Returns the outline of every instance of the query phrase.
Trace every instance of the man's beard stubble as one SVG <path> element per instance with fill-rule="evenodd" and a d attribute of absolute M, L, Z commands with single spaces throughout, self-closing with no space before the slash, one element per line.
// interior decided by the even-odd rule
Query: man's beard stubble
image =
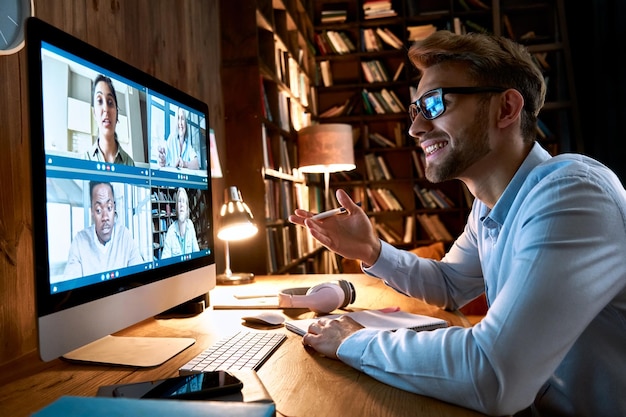
<path fill-rule="evenodd" d="M 490 152 L 489 140 L 486 129 L 483 125 L 483 121 L 487 119 L 487 106 L 482 106 L 471 125 L 462 130 L 455 136 L 454 146 L 450 140 L 444 151 L 448 153 L 445 158 L 438 161 L 438 164 L 434 165 L 427 162 L 425 169 L 425 175 L 428 180 L 433 183 L 437 183 L 459 178 L 465 170 L 485 155 Z"/>

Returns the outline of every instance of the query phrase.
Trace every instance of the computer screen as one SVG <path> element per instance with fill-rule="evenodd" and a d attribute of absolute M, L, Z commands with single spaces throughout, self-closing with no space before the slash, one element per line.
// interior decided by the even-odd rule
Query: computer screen
<path fill-rule="evenodd" d="M 29 74 L 29 114 L 31 131 L 33 202 L 33 232 L 39 350 L 42 360 L 51 360 L 80 348 L 76 358 L 99 362 L 134 364 L 132 358 L 117 359 L 119 355 L 144 353 L 123 344 L 133 339 L 116 338 L 114 347 L 108 335 L 206 293 L 215 286 L 215 269 L 211 182 L 211 138 L 214 133 L 209 125 L 208 107 L 205 103 L 106 53 L 36 18 L 27 20 L 27 50 Z M 117 349 L 130 351 L 103 354 L 96 340 L 106 341 L 106 352 Z M 158 342 L 170 343 L 154 338 L 156 352 L 165 350 Z M 185 340 L 174 350 L 183 348 L 194 341 Z M 93 341 L 96 349 L 84 349 Z"/>

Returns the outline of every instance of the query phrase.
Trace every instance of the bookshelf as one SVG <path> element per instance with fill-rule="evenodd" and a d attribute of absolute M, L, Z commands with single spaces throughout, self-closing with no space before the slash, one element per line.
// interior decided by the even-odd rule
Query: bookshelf
<path fill-rule="evenodd" d="M 222 45 L 222 88 L 224 92 L 224 110 L 226 151 L 225 184 L 238 186 L 259 227 L 259 233 L 249 240 L 230 243 L 231 258 L 234 268 L 260 274 L 307 273 L 324 272 L 322 259 L 325 252 L 303 229 L 288 222 L 287 217 L 297 207 L 318 211 L 323 205 L 321 184 L 319 180 L 312 182 L 297 172 L 297 131 L 311 123 L 312 115 L 316 114 L 316 96 L 314 92 L 315 60 L 311 45 L 313 30 L 309 12 L 302 0 L 256 0 L 244 2 L 221 0 L 220 13 Z"/>
<path fill-rule="evenodd" d="M 153 251 L 155 259 L 160 259 L 163 246 L 168 228 L 176 218 L 176 189 L 173 187 L 153 187 L 151 195 L 152 224 L 153 230 Z"/>
<path fill-rule="evenodd" d="M 382 238 L 397 246 L 410 248 L 439 241 L 449 244 L 462 230 L 473 199 L 461 182 L 453 181 L 434 185 L 424 178 L 421 165 L 421 152 L 407 132 L 410 123 L 406 110 L 419 80 L 418 75 L 407 60 L 407 51 L 412 41 L 441 29 L 460 32 L 486 31 L 511 37 L 527 45 L 541 67 L 548 85 L 546 102 L 540 114 L 541 124 L 537 129 L 538 139 L 552 154 L 582 149 L 563 1 L 559 0 L 533 1 L 509 0 L 400 0 L 369 2 L 365 0 L 317 0 L 313 4 L 314 44 L 316 50 L 318 122 L 323 123 L 350 123 L 360 139 L 355 143 L 356 172 L 346 174 L 334 174 L 331 178 L 331 188 L 345 188 L 355 200 L 360 200 Z"/>

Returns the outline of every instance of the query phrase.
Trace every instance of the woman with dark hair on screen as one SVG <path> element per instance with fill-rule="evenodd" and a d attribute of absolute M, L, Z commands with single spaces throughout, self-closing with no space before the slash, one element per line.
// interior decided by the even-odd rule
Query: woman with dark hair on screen
<path fill-rule="evenodd" d="M 92 95 L 92 101 L 94 118 L 98 125 L 98 135 L 97 139 L 90 150 L 86 153 L 86 159 L 94 161 L 104 162 L 134 166 L 134 161 L 131 156 L 124 151 L 119 143 L 115 129 L 118 121 L 118 103 L 116 93 L 112 81 L 109 77 L 99 74 L 94 81 Z"/>

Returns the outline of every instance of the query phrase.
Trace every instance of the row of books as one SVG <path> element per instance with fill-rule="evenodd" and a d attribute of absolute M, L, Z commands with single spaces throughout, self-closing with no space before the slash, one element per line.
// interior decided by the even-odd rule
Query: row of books
<path fill-rule="evenodd" d="M 318 117 L 324 118 L 344 116 L 352 114 L 359 106 L 362 102 L 364 114 L 389 114 L 406 112 L 406 108 L 394 91 L 383 88 L 381 90 L 375 91 L 371 91 L 364 89 L 360 92 L 354 94 L 342 103 L 333 105 L 321 113 Z"/>
<path fill-rule="evenodd" d="M 321 23 L 342 23 L 346 21 L 347 17 L 347 10 L 343 9 L 337 9 L 335 10 L 322 10 L 320 18 Z"/>
<path fill-rule="evenodd" d="M 383 50 L 385 44 L 388 45 L 394 49 L 402 49 L 404 45 L 402 41 L 388 28 L 376 27 L 378 28 L 367 28 L 361 29 L 361 40 L 362 50 L 365 52 L 374 52 Z"/>
<path fill-rule="evenodd" d="M 361 65 L 363 72 L 365 80 L 370 83 L 394 81 L 398 80 L 400 76 L 405 65 L 403 61 L 399 64 L 392 77 L 390 77 L 386 67 L 381 61 L 376 59 L 377 60 L 365 61 L 361 61 Z"/>
<path fill-rule="evenodd" d="M 392 4 L 391 0 L 365 0 L 362 6 L 365 20 L 397 16 L 397 12 L 392 8 Z"/>
<path fill-rule="evenodd" d="M 425 24 L 423 25 L 417 25 L 407 26 L 408 36 L 408 41 L 415 41 L 424 39 L 436 31 L 437 31 L 437 27 L 432 24 Z"/>
<path fill-rule="evenodd" d="M 402 211 L 404 208 L 396 196 L 390 189 L 379 187 L 372 187 L 356 186 L 346 190 L 354 201 L 361 202 L 363 210 L 375 212 L 394 211 Z M 331 201 L 336 209 L 337 202 Z"/>
<path fill-rule="evenodd" d="M 280 270 L 293 261 L 307 255 L 320 246 L 318 242 L 312 238 L 305 228 L 299 227 L 295 227 L 295 225 L 279 225 L 281 226 L 268 227 L 266 235 L 268 249 L 267 254 L 267 269 L 270 274 L 280 272 Z"/>
<path fill-rule="evenodd" d="M 383 187 L 354 186 L 350 188 L 350 196 L 355 201 L 361 201 L 368 200 L 362 206 L 364 210 L 371 211 L 404 210 L 403 206 L 392 191 Z M 423 208 L 430 209 L 445 209 L 454 208 L 458 206 L 441 188 L 425 188 L 415 184 L 414 191 L 418 200 L 433 201 L 431 202 L 422 204 Z M 382 192 L 380 190 L 388 196 L 392 200 L 396 200 L 392 203 L 386 205 L 374 204 L 380 200 L 377 198 L 370 202 L 374 194 Z M 473 197 L 464 185 L 464 196 L 468 207 L 472 207 Z"/>
<path fill-rule="evenodd" d="M 393 177 L 382 155 L 377 155 L 373 153 L 366 153 L 364 157 L 367 178 L 372 181 L 389 180 L 393 178 Z"/>
<path fill-rule="evenodd" d="M 437 214 L 422 214 L 411 215 L 404 218 L 403 230 L 399 231 L 390 225 L 375 218 L 370 218 L 372 225 L 380 238 L 393 245 L 400 244 L 407 244 L 411 243 L 416 235 L 416 218 L 421 228 L 430 239 L 436 241 L 451 242 L 455 239 Z"/>
<path fill-rule="evenodd" d="M 369 0 L 364 2 L 362 6 L 364 18 L 367 20 L 397 16 L 397 12 L 393 9 L 391 0 Z M 329 23 L 344 23 L 347 19 L 347 9 L 330 9 L 321 11 L 320 21 L 324 24 Z M 448 9 L 438 10 L 421 10 L 420 0 L 407 0 L 408 15 L 411 16 L 446 13 Z M 459 0 L 460 5 L 465 11 L 482 10 L 489 10 L 490 8 L 486 3 L 480 0 Z"/>
<path fill-rule="evenodd" d="M 275 43 L 275 58 L 276 74 L 279 80 L 289 88 L 293 96 L 304 100 L 304 105 L 307 105 L 309 90 L 308 83 L 309 85 L 308 79 L 305 72 L 301 69 L 300 64 L 287 50 L 282 48 L 279 43 Z"/>
<path fill-rule="evenodd" d="M 276 129 L 268 128 L 265 124 L 261 124 L 262 147 L 263 157 L 263 166 L 264 170 L 276 171 L 284 176 L 289 176 L 291 180 L 298 179 L 302 175 L 297 168 L 293 166 L 291 161 L 295 160 L 293 144 L 284 137 L 276 133 Z M 270 132 L 274 132 L 273 136 Z"/>
<path fill-rule="evenodd" d="M 389 80 L 389 76 L 386 68 L 380 60 L 372 60 L 370 61 L 360 61 L 365 80 L 370 83 L 379 82 L 384 82 Z"/>
<path fill-rule="evenodd" d="M 367 178 L 372 181 L 389 180 L 393 178 L 389 169 L 382 155 L 376 155 L 372 153 L 364 155 L 365 166 L 366 168 Z"/>
<path fill-rule="evenodd" d="M 284 220 L 294 211 L 295 196 L 289 182 L 285 181 L 275 181 L 271 179 L 264 179 L 265 187 L 265 218 L 267 221 Z"/>
<path fill-rule="evenodd" d="M 365 166 L 368 179 L 376 181 L 381 180 L 389 180 L 394 178 L 383 156 L 372 153 L 368 153 L 364 155 Z M 416 173 L 416 178 L 425 178 L 425 165 L 423 153 L 417 151 L 412 148 L 411 154 Z M 376 143 L 384 143 L 384 146 L 389 147 L 398 147 L 403 145 L 397 140 L 402 140 L 399 134 L 396 138 L 396 142 L 393 142 L 379 133 L 373 132 L 374 133 L 369 133 L 368 138 Z"/>
<path fill-rule="evenodd" d="M 315 33 L 313 39 L 320 56 L 329 55 L 337 55 L 348 54 L 357 52 L 357 47 L 346 31 L 324 30 Z M 383 50 L 385 44 L 395 49 L 402 49 L 404 45 L 400 38 L 392 32 L 389 28 L 383 27 L 365 28 L 360 31 L 361 48 L 362 52 L 370 52 Z"/>
<path fill-rule="evenodd" d="M 404 231 L 401 233 L 386 223 L 380 222 L 376 218 L 372 217 L 370 220 L 374 229 L 377 233 L 380 238 L 390 244 L 394 245 L 402 243 L 407 244 L 411 242 L 413 237 L 412 228 L 414 231 L 414 226 L 407 225 L 405 224 Z M 414 218 L 411 216 L 407 216 L 405 219 L 411 222 L 410 218 L 414 224 Z"/>
<path fill-rule="evenodd" d="M 176 189 L 171 188 L 168 192 L 165 192 L 160 189 L 154 191 L 151 195 L 151 201 L 156 202 L 175 202 L 175 199 Z"/>
<path fill-rule="evenodd" d="M 320 113 L 318 117 L 321 118 L 338 117 L 352 114 L 357 108 L 361 106 L 363 99 L 361 92 L 357 92 L 348 98 L 342 103 L 333 105 L 321 113 Z"/>
<path fill-rule="evenodd" d="M 326 30 L 314 33 L 314 40 L 320 55 L 347 54 L 352 53 L 357 51 L 356 47 L 345 31 Z"/>
<path fill-rule="evenodd" d="M 404 139 L 398 127 L 397 132 L 394 128 L 395 141 L 393 141 L 384 135 L 378 132 L 372 132 L 368 133 L 368 137 L 370 141 L 370 145 L 376 144 L 382 147 L 391 147 L 389 148 L 399 147 L 403 146 Z M 396 123 L 396 126 L 401 126 L 401 123 Z"/>
<path fill-rule="evenodd" d="M 462 20 L 456 16 L 453 20 L 453 29 L 454 33 L 459 34 L 464 34 L 471 31 L 481 33 L 490 33 L 491 31 L 486 27 L 479 23 L 474 20 L 468 19 Z"/>
<path fill-rule="evenodd" d="M 285 49 L 278 43 L 276 43 L 274 52 L 275 60 L 276 74 L 278 78 L 287 88 L 289 92 L 279 92 L 277 107 L 278 115 L 273 114 L 270 104 L 267 99 L 267 93 L 264 88 L 263 80 L 261 78 L 261 91 L 263 99 L 262 108 L 267 119 L 276 123 L 285 131 L 290 131 L 293 126 L 296 131 L 306 126 L 310 125 L 311 114 L 307 109 L 310 103 L 310 99 L 313 95 L 313 89 L 307 75 L 303 70 L 301 66 L 301 56 L 296 59 Z"/>
<path fill-rule="evenodd" d="M 455 207 L 457 205 L 439 188 L 426 188 L 422 187 L 418 184 L 414 184 L 413 188 L 416 196 L 422 206 L 423 207 L 429 209 L 447 209 Z"/>
<path fill-rule="evenodd" d="M 309 211 L 316 212 L 324 211 L 324 200 L 322 187 L 316 186 L 309 186 L 304 180 L 303 175 L 294 169 L 292 179 L 286 179 L 281 181 L 277 181 L 273 178 L 265 178 L 264 182 L 265 186 L 265 220 L 270 221 L 285 220 L 293 213 L 296 208 Z"/>
<path fill-rule="evenodd" d="M 369 205 L 373 212 L 394 211 L 402 211 L 404 208 L 392 190 L 382 187 L 376 188 L 370 187 L 365 189 Z"/>
<path fill-rule="evenodd" d="M 393 77 L 389 77 L 389 73 L 383 63 L 379 60 L 372 60 L 370 61 L 362 61 L 361 65 L 365 80 L 369 83 L 395 81 L 397 81 L 401 75 L 405 65 L 404 61 L 399 64 L 394 73 Z M 332 86 L 334 83 L 330 60 L 324 60 L 318 62 L 318 70 L 323 86 L 328 87 Z"/>
<path fill-rule="evenodd" d="M 168 219 L 162 218 L 153 218 L 153 231 L 154 233 L 165 232 L 168 230 L 169 225 L 171 221 L 172 220 L 168 221 Z M 163 236 L 160 234 L 159 236 L 162 241 Z"/>
<path fill-rule="evenodd" d="M 290 59 L 286 62 L 291 62 L 292 70 L 289 71 L 290 76 L 281 76 L 287 78 L 286 86 L 290 89 L 290 94 L 280 90 L 276 95 L 277 99 L 277 108 L 273 110 L 268 98 L 263 77 L 260 77 L 261 109 L 264 117 L 270 121 L 277 124 L 280 128 L 286 131 L 290 131 L 292 127 L 295 131 L 311 124 L 311 112 L 306 108 L 310 105 L 309 98 L 311 91 L 311 87 L 307 76 L 300 70 L 299 66 L 295 65 L 293 60 Z"/>
<path fill-rule="evenodd" d="M 366 114 L 380 114 L 401 113 L 407 111 L 406 107 L 393 90 L 390 90 L 383 88 L 377 91 L 370 91 L 364 88 L 361 93 L 363 97 L 363 99 Z"/>
<path fill-rule="evenodd" d="M 419 223 L 423 229 L 428 235 L 432 240 L 439 241 L 450 242 L 454 240 L 453 236 L 451 234 L 446 227 L 437 214 L 417 213 L 416 217 Z"/>
<path fill-rule="evenodd" d="M 265 183 L 266 212 L 265 216 L 267 221 L 274 224 L 268 227 L 266 236 L 268 248 L 267 265 L 268 273 L 276 273 L 293 261 L 307 255 L 320 247 L 319 242 L 312 237 L 310 233 L 304 228 L 290 224 L 286 221 L 288 215 L 292 214 L 295 208 L 299 208 L 314 212 L 320 212 L 324 210 L 323 192 L 321 187 L 311 187 L 304 181 L 294 181 L 291 188 L 291 181 L 276 181 L 266 178 Z M 297 172 L 293 175 L 301 177 Z"/>
<path fill-rule="evenodd" d="M 434 209 L 438 208 L 445 209 L 452 208 L 456 206 L 454 202 L 439 188 L 426 188 L 422 187 L 418 184 L 414 184 L 413 188 L 416 196 L 420 202 L 422 207 L 430 209 Z M 372 153 L 364 154 L 367 179 L 371 181 L 380 181 L 393 179 L 393 175 L 388 166 L 383 156 Z"/>

